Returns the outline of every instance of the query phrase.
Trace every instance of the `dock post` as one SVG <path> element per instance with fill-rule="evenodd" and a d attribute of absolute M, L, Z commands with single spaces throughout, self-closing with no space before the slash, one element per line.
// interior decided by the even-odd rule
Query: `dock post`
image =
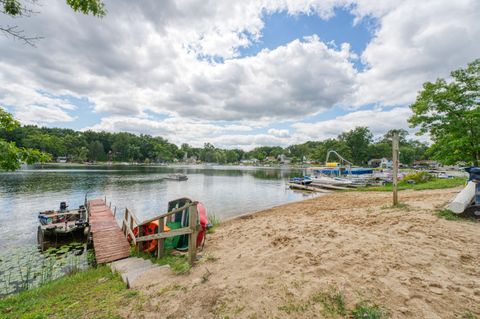
<path fill-rule="evenodd" d="M 195 203 L 195 205 L 190 207 L 189 210 L 189 226 L 191 231 L 192 231 L 190 235 L 189 236 L 189 246 L 188 251 L 189 255 L 188 256 L 189 264 L 192 265 L 194 264 L 196 260 L 197 242 L 197 224 L 198 218 L 197 203 Z"/>
<path fill-rule="evenodd" d="M 164 243 L 165 239 L 163 238 L 159 238 L 157 241 L 157 258 L 159 258 L 163 257 L 164 253 Z M 158 221 L 158 230 L 157 230 L 159 234 L 163 232 L 164 232 L 164 227 L 165 223 L 164 218 L 160 218 Z"/>
<path fill-rule="evenodd" d="M 138 238 L 143 236 L 143 231 L 142 227 L 137 225 L 138 229 L 137 236 Z M 137 242 L 136 248 L 137 252 L 137 253 L 141 253 L 142 249 L 141 250 L 142 242 Z"/>
<path fill-rule="evenodd" d="M 124 218 L 122 230 L 123 230 L 126 237 L 128 236 L 128 230 L 127 232 L 128 223 L 127 225 L 129 214 L 128 215 L 128 210 L 129 209 L 125 208 Z"/>
<path fill-rule="evenodd" d="M 393 179 L 392 183 L 393 195 L 393 206 L 397 206 L 398 204 L 398 180 L 399 158 L 399 135 L 398 131 L 393 132 L 392 141 L 392 147 L 393 155 L 392 153 L 393 167 Z"/>

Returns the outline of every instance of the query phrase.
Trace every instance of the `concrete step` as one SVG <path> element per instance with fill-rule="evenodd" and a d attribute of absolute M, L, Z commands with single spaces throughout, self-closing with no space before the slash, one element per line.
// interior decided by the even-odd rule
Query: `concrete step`
<path fill-rule="evenodd" d="M 143 282 L 147 282 L 152 280 L 157 281 L 162 277 L 170 273 L 170 267 L 167 265 L 157 265 L 148 260 L 136 257 L 131 257 L 124 259 L 110 263 L 111 271 L 116 271 L 120 273 L 122 280 L 126 283 L 128 287 L 137 287 L 143 285 Z M 143 279 L 137 285 L 136 282 L 139 278 Z"/>
<path fill-rule="evenodd" d="M 149 260 L 147 260 L 140 258 L 134 257 L 130 257 L 125 259 L 111 263 L 111 269 L 120 273 L 124 273 L 130 271 L 130 270 L 139 268 L 147 265 L 151 265 L 153 263 Z"/>
<path fill-rule="evenodd" d="M 156 267 L 151 268 L 147 270 L 138 275 L 133 281 L 129 283 L 129 287 L 132 288 L 150 287 L 150 286 L 158 284 L 164 284 L 166 280 L 167 282 L 172 274 L 169 265 L 161 265 L 163 266 L 156 265 Z"/>

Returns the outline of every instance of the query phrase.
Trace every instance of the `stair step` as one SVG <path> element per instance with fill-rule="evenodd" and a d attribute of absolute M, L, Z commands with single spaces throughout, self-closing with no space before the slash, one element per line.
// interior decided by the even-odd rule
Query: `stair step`
<path fill-rule="evenodd" d="M 141 258 L 135 257 L 131 257 L 124 259 L 120 260 L 110 263 L 111 271 L 116 271 L 120 273 L 122 279 L 129 287 L 140 286 L 146 284 L 150 281 L 161 281 L 161 278 L 170 273 L 169 269 L 170 269 L 169 265 L 158 265 L 153 263 L 149 260 Z M 137 285 L 136 283 L 137 279 L 141 279 Z"/>
<path fill-rule="evenodd" d="M 133 257 L 132 259 L 128 258 L 122 263 L 116 264 L 112 263 L 112 269 L 121 273 L 123 273 L 131 271 L 131 270 L 143 267 L 147 265 L 151 265 L 153 263 L 149 260 L 147 260 L 140 258 Z"/>

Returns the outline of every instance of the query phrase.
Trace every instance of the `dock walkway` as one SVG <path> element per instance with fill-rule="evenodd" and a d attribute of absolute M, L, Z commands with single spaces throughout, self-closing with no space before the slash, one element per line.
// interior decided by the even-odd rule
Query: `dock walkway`
<path fill-rule="evenodd" d="M 130 249 L 130 244 L 121 230 L 114 216 L 112 211 L 102 199 L 96 199 L 88 201 L 89 213 L 89 221 L 93 238 L 93 242 L 97 264 L 107 263 L 129 257 Z"/>

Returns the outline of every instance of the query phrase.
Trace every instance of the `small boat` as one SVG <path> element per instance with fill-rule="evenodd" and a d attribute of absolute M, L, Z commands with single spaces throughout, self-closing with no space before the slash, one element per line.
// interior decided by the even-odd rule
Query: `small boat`
<path fill-rule="evenodd" d="M 313 178 L 313 182 L 316 183 L 321 184 L 336 185 L 340 186 L 345 185 L 351 185 L 352 183 L 352 181 L 345 178 L 335 177 L 319 176 Z"/>
<path fill-rule="evenodd" d="M 88 215 L 87 210 L 83 204 L 77 209 L 69 210 L 66 202 L 61 202 L 59 210 L 47 210 L 38 214 L 38 219 L 40 224 L 37 231 L 37 239 L 39 247 L 43 249 L 45 241 L 45 238 L 53 235 L 60 235 L 71 234 L 82 230 L 84 234 L 88 232 Z"/>
<path fill-rule="evenodd" d="M 312 183 L 313 181 L 309 176 L 305 176 L 303 177 L 295 177 L 290 179 L 290 182 L 295 184 L 308 185 Z"/>
<path fill-rule="evenodd" d="M 165 177 L 165 179 L 171 180 L 184 181 L 188 180 L 188 179 L 187 175 L 179 173 L 173 173 L 175 174 L 170 174 Z"/>

